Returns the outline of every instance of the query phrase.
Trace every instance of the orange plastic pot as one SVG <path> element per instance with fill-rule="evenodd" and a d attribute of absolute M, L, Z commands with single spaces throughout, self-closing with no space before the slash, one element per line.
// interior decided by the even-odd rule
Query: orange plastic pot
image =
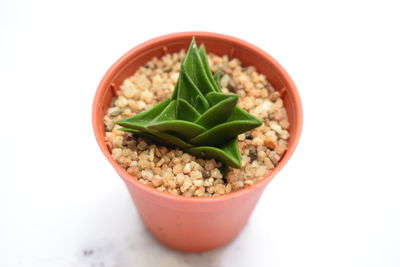
<path fill-rule="evenodd" d="M 236 38 L 220 34 L 204 32 L 185 32 L 171 34 L 156 38 L 146 42 L 130 50 L 117 61 L 108 71 L 99 84 L 93 103 L 93 125 L 96 139 L 103 153 L 125 183 L 144 223 L 148 230 L 162 243 L 171 248 L 183 251 L 196 252 L 211 250 L 225 245 L 233 240 L 240 232 L 247 222 L 265 187 L 287 162 L 293 153 L 299 140 L 302 124 L 302 111 L 300 99 L 294 83 L 284 69 L 269 55 L 260 49 L 246 42 Z M 198 43 L 204 43 L 208 52 L 240 59 L 244 66 L 252 65 L 256 67 L 259 72 L 265 74 L 274 87 L 281 92 L 291 125 L 288 149 L 276 168 L 263 179 L 253 185 L 242 190 L 218 197 L 190 197 L 177 196 L 158 191 L 142 184 L 129 174 L 114 161 L 105 142 L 105 134 L 103 120 L 111 101 L 123 80 L 131 75 L 141 66 L 154 57 L 160 57 L 167 53 L 177 52 L 187 48 L 194 35 Z"/>

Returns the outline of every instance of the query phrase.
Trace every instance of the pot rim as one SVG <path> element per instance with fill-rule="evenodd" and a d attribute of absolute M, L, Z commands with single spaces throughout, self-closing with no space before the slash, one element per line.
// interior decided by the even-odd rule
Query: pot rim
<path fill-rule="evenodd" d="M 131 49 L 122 56 L 111 66 L 103 77 L 96 91 L 92 107 L 92 124 L 96 140 L 100 148 L 104 155 L 118 173 L 122 173 L 125 175 L 120 175 L 124 182 L 137 186 L 148 193 L 158 196 L 158 197 L 181 202 L 203 203 L 218 202 L 239 197 L 242 195 L 247 194 L 259 187 L 262 187 L 269 183 L 272 179 L 282 168 L 288 161 L 296 149 L 301 133 L 303 121 L 303 115 L 300 97 L 293 81 L 285 70 L 274 58 L 264 51 L 256 46 L 245 41 L 232 36 L 218 33 L 199 31 L 191 31 L 187 32 L 179 32 L 163 35 L 149 40 L 138 45 Z M 288 84 L 287 90 L 290 91 L 293 96 L 294 107 L 297 126 L 291 133 L 291 142 L 283 157 L 275 168 L 263 178 L 252 185 L 240 190 L 220 196 L 200 197 L 188 197 L 180 195 L 174 195 L 166 192 L 162 192 L 141 183 L 117 163 L 112 157 L 106 145 L 105 141 L 100 136 L 102 129 L 97 125 L 96 121 L 103 119 L 100 111 L 101 107 L 99 104 L 102 99 L 104 92 L 108 87 L 108 82 L 115 72 L 125 60 L 130 55 L 145 48 L 166 40 L 172 41 L 178 38 L 189 37 L 196 36 L 219 40 L 223 39 L 236 44 L 254 52 L 269 61 Z"/>

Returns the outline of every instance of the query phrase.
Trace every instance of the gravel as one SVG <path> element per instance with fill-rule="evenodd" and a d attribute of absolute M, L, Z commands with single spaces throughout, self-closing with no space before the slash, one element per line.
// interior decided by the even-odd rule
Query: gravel
<path fill-rule="evenodd" d="M 240 169 L 229 168 L 225 179 L 219 169 L 222 165 L 213 159 L 204 159 L 195 157 L 186 153 L 179 149 L 156 145 L 150 141 L 118 130 L 119 126 L 114 124 L 114 121 L 131 116 L 140 112 L 171 96 L 173 90 L 179 74 L 180 64 L 186 54 L 182 49 L 179 53 L 167 54 L 160 59 L 154 58 L 136 71 L 133 75 L 125 80 L 122 84 L 104 119 L 106 134 L 106 141 L 112 153 L 112 157 L 138 181 L 163 192 L 190 197 L 202 197 L 219 196 L 242 189 L 255 183 L 266 176 L 277 165 L 287 149 L 289 136 L 288 130 L 290 126 L 281 96 L 266 79 L 265 75 L 257 73 L 255 67 L 242 67 L 241 63 L 237 58 L 229 59 L 226 55 L 221 57 L 210 54 L 209 60 L 212 72 L 222 70 L 221 84 L 223 93 L 235 93 L 239 95 L 238 105 L 245 110 L 263 121 L 263 125 L 244 134 L 239 135 L 239 148 L 241 152 L 242 165 Z"/>

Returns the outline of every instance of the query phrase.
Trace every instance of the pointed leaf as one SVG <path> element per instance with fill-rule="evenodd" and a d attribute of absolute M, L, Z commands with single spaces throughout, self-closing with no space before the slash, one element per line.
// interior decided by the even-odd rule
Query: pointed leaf
<path fill-rule="evenodd" d="M 171 97 L 172 100 L 176 100 L 178 95 L 179 86 L 180 82 L 180 78 L 178 76 L 178 79 L 175 85 L 174 90 Z"/>
<path fill-rule="evenodd" d="M 206 73 L 205 68 L 200 57 L 194 38 L 191 43 L 185 59 L 182 65 L 186 68 L 188 74 L 193 81 L 198 87 L 204 95 L 215 90 L 213 85 Z"/>
<path fill-rule="evenodd" d="M 183 120 L 192 122 L 196 120 L 201 114 L 188 102 L 184 99 L 180 98 L 177 100 L 176 116 L 179 120 Z"/>
<path fill-rule="evenodd" d="M 187 149 L 193 147 L 192 145 L 179 138 L 174 136 L 167 133 L 161 132 L 151 129 L 147 128 L 147 131 L 151 134 L 162 140 L 165 144 L 170 145 L 176 146 L 182 149 Z"/>
<path fill-rule="evenodd" d="M 212 146 L 216 146 L 220 144 L 225 142 L 225 140 L 232 138 L 240 134 L 250 130 L 259 126 L 263 123 L 259 120 L 238 107 L 235 107 L 231 115 L 226 122 L 218 125 L 189 140 L 189 144 L 190 143 L 196 146 L 201 146 L 205 145 Z"/>
<path fill-rule="evenodd" d="M 206 98 L 211 107 L 221 102 L 222 101 L 226 100 L 226 99 L 231 97 L 238 98 L 238 95 L 236 94 L 227 93 L 215 92 L 211 92 L 206 95 Z"/>
<path fill-rule="evenodd" d="M 215 81 L 216 82 L 218 91 L 221 91 L 221 82 L 220 84 L 221 78 L 221 70 L 218 70 L 213 76 L 213 78 Z"/>
<path fill-rule="evenodd" d="M 160 114 L 170 102 L 170 98 L 165 100 L 157 104 L 149 109 L 135 115 L 115 122 L 118 125 L 125 127 L 134 127 L 134 129 L 138 129 L 139 130 L 141 129 Z"/>
<path fill-rule="evenodd" d="M 186 150 L 186 152 L 199 157 L 208 158 L 214 158 L 219 161 L 227 165 L 231 166 L 235 168 L 240 168 L 241 164 L 240 151 L 239 153 L 237 138 L 233 138 L 225 145 L 219 148 L 217 147 L 206 146 L 194 147 Z"/>
<path fill-rule="evenodd" d="M 212 74 L 209 64 L 208 59 L 204 45 L 200 45 L 199 52 L 200 58 L 204 67 L 205 72 L 208 78 L 212 84 L 214 88 L 212 89 L 216 92 L 221 91 L 220 88 L 217 83 Z"/>
<path fill-rule="evenodd" d="M 180 78 L 179 85 L 178 94 L 178 98 L 181 98 L 186 100 L 191 104 L 193 105 L 198 97 L 202 98 L 202 102 L 204 102 L 208 104 L 207 101 L 200 90 L 188 74 L 184 65 L 182 65 L 181 68 L 180 75 L 179 80 Z"/>
<path fill-rule="evenodd" d="M 154 123 L 157 122 L 161 122 L 171 120 L 175 120 L 176 118 L 176 110 L 177 100 L 172 100 L 164 110 L 155 118 L 150 122 Z"/>
<path fill-rule="evenodd" d="M 221 100 L 218 102 L 214 102 L 217 103 L 209 109 L 196 120 L 195 123 L 200 125 L 208 129 L 213 127 L 218 124 L 225 122 L 232 112 L 236 105 L 238 100 L 238 96 L 233 94 L 226 94 L 213 92 L 206 95 L 207 99 L 209 99 L 209 104 L 216 99 Z"/>
<path fill-rule="evenodd" d="M 155 142 L 165 144 L 164 140 L 161 139 L 155 136 L 143 131 L 129 128 L 119 128 L 119 130 L 126 132 L 132 133 L 137 136 L 149 139 L 155 141 Z"/>
<path fill-rule="evenodd" d="M 176 146 L 182 149 L 187 149 L 193 147 L 192 145 L 184 141 L 177 137 L 170 135 L 166 133 L 160 132 L 151 129 L 135 130 L 137 129 L 128 128 L 124 127 L 126 128 L 120 128 L 120 130 L 133 133 L 139 136 L 148 138 L 160 143 L 170 146 L 171 145 Z"/>
<path fill-rule="evenodd" d="M 194 106 L 197 111 L 201 114 L 202 114 L 207 111 L 210 107 L 207 101 L 204 97 L 198 96 L 195 101 L 195 102 Z"/>
<path fill-rule="evenodd" d="M 182 120 L 170 120 L 166 121 L 161 121 L 152 123 L 147 126 L 147 128 L 158 131 L 163 132 L 179 137 L 183 139 L 189 139 L 202 133 L 206 131 L 206 128 L 203 127 L 194 123 Z"/>

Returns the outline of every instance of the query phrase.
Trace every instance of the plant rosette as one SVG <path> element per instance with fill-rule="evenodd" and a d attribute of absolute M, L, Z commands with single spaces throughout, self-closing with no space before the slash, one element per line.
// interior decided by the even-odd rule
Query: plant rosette
<path fill-rule="evenodd" d="M 102 151 L 124 181 L 147 229 L 163 244 L 182 251 L 203 251 L 223 246 L 235 238 L 247 221 L 265 187 L 291 156 L 299 139 L 302 122 L 302 111 L 299 97 L 294 84 L 280 65 L 265 52 L 239 39 L 219 34 L 200 32 L 190 32 L 166 35 L 149 41 L 131 50 L 113 65 L 101 81 L 95 97 L 93 108 L 93 124 L 96 137 Z M 198 49 L 195 40 L 201 45 Z"/>

